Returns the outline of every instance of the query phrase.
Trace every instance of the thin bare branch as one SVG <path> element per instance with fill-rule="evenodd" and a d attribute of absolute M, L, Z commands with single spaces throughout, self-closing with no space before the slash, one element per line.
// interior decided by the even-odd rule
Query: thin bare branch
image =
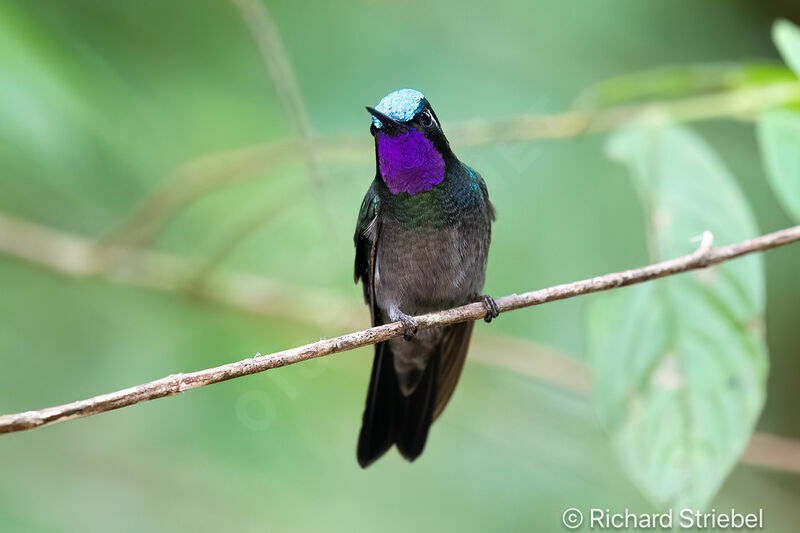
<path fill-rule="evenodd" d="M 494 328 L 485 328 L 479 330 L 472 342 L 468 363 L 477 363 L 510 371 L 582 396 L 587 396 L 591 390 L 591 372 L 584 361 L 568 355 L 552 347 L 528 340 L 494 332 Z"/>
<path fill-rule="evenodd" d="M 257 45 L 263 61 L 281 100 L 288 116 L 305 144 L 303 152 L 307 160 L 316 189 L 322 186 L 321 167 L 312 138 L 313 134 L 308 115 L 291 61 L 281 39 L 278 28 L 265 4 L 260 0 L 233 0 Z"/>
<path fill-rule="evenodd" d="M 114 252 L 130 258 L 123 267 L 93 260 L 93 243 L 86 238 L 0 213 L 0 252 L 50 269 L 57 273 L 77 277 L 93 276 L 114 283 L 199 297 L 210 303 L 266 317 L 277 317 L 311 325 L 321 330 L 330 329 L 346 330 L 356 328 L 366 320 L 368 315 L 364 306 L 327 291 L 279 282 L 257 275 L 219 271 L 198 281 L 195 261 L 183 256 L 150 250 L 138 250 L 116 247 Z M 491 357 L 481 359 L 480 355 L 473 356 L 473 360 L 555 383 L 569 389 L 576 388 L 570 384 L 585 382 L 569 357 L 531 341 L 509 338 L 487 330 L 476 336 L 476 342 L 485 346 L 507 346 L 508 350 L 494 351 Z"/>
<path fill-rule="evenodd" d="M 198 158 L 181 167 L 164 187 L 155 191 L 127 218 L 98 242 L 98 246 L 127 246 L 138 248 L 150 246 L 159 234 L 180 211 L 197 199 L 221 189 L 237 185 L 263 175 L 269 168 L 287 159 L 298 152 L 298 142 L 290 140 L 259 144 Z"/>
<path fill-rule="evenodd" d="M 531 377 L 545 383 L 552 384 L 581 396 L 587 396 L 591 393 L 592 381 L 590 369 L 584 361 L 565 355 L 553 349 L 516 338 L 496 334 L 488 335 L 476 335 L 474 349 L 470 354 L 470 362 L 504 368 L 513 372 Z M 754 432 L 740 460 L 745 464 L 780 471 L 800 474 L 800 440 L 758 432 Z"/>
<path fill-rule="evenodd" d="M 179 210 L 198 197 L 213 192 L 219 188 L 234 185 L 258 176 L 270 164 L 274 164 L 291 154 L 298 154 L 306 159 L 315 190 L 319 191 L 322 186 L 322 165 L 308 116 L 291 63 L 281 41 L 278 30 L 266 7 L 259 0 L 232 0 L 239 10 L 255 41 L 288 117 L 296 129 L 300 139 L 263 143 L 201 158 L 186 165 L 164 188 L 157 191 L 148 199 L 128 218 L 98 243 L 102 246 L 109 244 L 140 247 L 150 243 Z M 240 227 L 233 236 L 242 232 Z"/>
<path fill-rule="evenodd" d="M 751 465 L 800 474 L 800 441 L 784 437 L 756 432 L 752 437 L 742 457 L 742 462 Z"/>
<path fill-rule="evenodd" d="M 757 87 L 749 87 L 711 94 L 598 109 L 578 110 L 546 115 L 524 115 L 508 120 L 475 119 L 452 123 L 447 126 L 448 135 L 454 145 L 469 146 L 525 140 L 560 139 L 612 130 L 632 120 L 643 119 L 689 122 L 724 117 L 746 118 L 771 107 L 800 101 L 800 82 L 788 82 Z M 263 175 L 267 169 L 289 156 L 303 153 L 307 141 L 318 149 L 318 155 L 326 161 L 343 161 L 349 163 L 368 164 L 372 155 L 366 140 L 361 137 L 339 136 L 268 142 L 210 155 L 189 163 L 163 188 L 157 191 L 138 209 L 99 243 L 125 246 L 142 247 L 152 242 L 174 216 L 193 201 L 203 196 Z"/>
<path fill-rule="evenodd" d="M 284 198 L 278 205 L 274 205 L 269 209 L 264 209 L 257 212 L 243 221 L 224 238 L 219 246 L 208 254 L 208 258 L 197 271 L 192 283 L 197 284 L 203 284 L 220 266 L 250 235 L 270 221 L 278 217 L 288 210 L 293 205 Z"/>
<path fill-rule="evenodd" d="M 314 324 L 322 328 L 353 328 L 359 316 L 367 317 L 366 310 L 344 300 L 333 292 L 266 278 L 246 273 L 226 273 L 207 278 L 201 283 L 197 283 L 197 259 L 150 249 L 139 249 L 118 245 L 99 248 L 89 239 L 22 219 L 0 212 L 0 252 L 50 269 L 61 274 L 77 277 L 99 277 L 109 282 L 196 296 L 217 304 L 265 316 L 279 316 L 304 323 L 309 321 L 309 309 L 325 309 L 329 311 L 315 317 Z"/>
<path fill-rule="evenodd" d="M 749 118 L 760 111 L 788 103 L 800 101 L 800 82 L 787 82 L 755 87 L 746 87 L 714 94 L 635 104 L 622 105 L 598 110 L 578 110 L 549 115 L 524 115 L 508 121 L 490 121 L 478 120 L 457 124 L 447 128 L 448 136 L 455 145 L 476 145 L 526 140 L 570 138 L 581 135 L 611 131 L 633 120 L 644 120 L 666 122 L 692 122 L 722 117 Z"/>
<path fill-rule="evenodd" d="M 218 275 L 200 286 L 187 284 L 184 277 L 194 273 L 189 259 L 152 251 L 122 250 L 132 259 L 125 270 L 112 269 L 93 260 L 93 243 L 85 238 L 52 229 L 0 213 L 0 251 L 69 276 L 101 276 L 109 281 L 160 290 L 192 293 L 214 303 L 261 315 L 287 317 L 305 322 L 312 318 L 317 326 L 331 328 L 351 328 L 367 319 L 363 307 L 351 304 L 332 294 L 325 294 L 318 290 L 310 291 L 303 287 L 291 287 L 257 276 L 242 274 Z M 554 350 L 528 341 L 482 330 L 476 337 L 471 361 L 510 370 L 582 395 L 589 394 L 591 387 L 591 375 L 585 363 Z M 756 432 L 742 458 L 743 463 L 779 470 L 800 473 L 800 441 Z M 710 247 L 710 235 L 704 234 L 705 244 L 701 243 L 701 249 Z M 308 309 L 325 309 L 327 313 L 309 313 Z"/>
<path fill-rule="evenodd" d="M 316 358 L 375 344 L 403 334 L 403 324 L 395 322 L 290 349 L 194 372 L 171 375 L 156 381 L 88 399 L 45 409 L 0 416 L 0 434 L 30 429 L 74 418 L 84 417 L 159 398 L 175 395 L 188 390 Z M 506 296 L 496 300 L 501 313 L 526 307 L 635 284 L 680 273 L 703 268 L 751 253 L 763 251 L 800 241 L 800 225 L 739 243 L 712 249 L 710 233 L 705 233 L 700 249 L 688 255 L 635 269 L 618 272 L 539 290 Z M 484 318 L 485 309 L 482 303 L 475 303 L 416 317 L 420 330 Z"/>

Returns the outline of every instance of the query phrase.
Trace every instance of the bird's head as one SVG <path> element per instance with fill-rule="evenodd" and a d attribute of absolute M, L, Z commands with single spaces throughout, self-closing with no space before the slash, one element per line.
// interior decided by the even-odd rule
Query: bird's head
<path fill-rule="evenodd" d="M 404 134 L 413 129 L 426 137 L 437 145 L 442 144 L 447 146 L 447 141 L 436 115 L 429 102 L 421 92 L 413 89 L 400 89 L 383 97 L 375 108 L 367 106 L 368 111 L 372 116 L 370 131 L 374 137 L 378 138 L 383 135 L 392 137 Z"/>
<path fill-rule="evenodd" d="M 393 194 L 406 192 L 412 195 L 422 191 L 430 190 L 444 179 L 445 158 L 453 155 L 435 113 L 427 100 L 421 92 L 411 89 L 400 89 L 385 96 L 375 108 L 367 106 L 367 110 L 372 116 L 370 131 L 375 139 L 378 164 L 381 176 Z"/>

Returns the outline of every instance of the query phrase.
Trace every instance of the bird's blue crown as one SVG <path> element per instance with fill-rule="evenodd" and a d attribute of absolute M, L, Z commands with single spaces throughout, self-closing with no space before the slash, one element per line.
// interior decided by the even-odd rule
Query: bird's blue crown
<path fill-rule="evenodd" d="M 412 119 L 416 114 L 419 111 L 427 105 L 427 101 L 422 93 L 413 89 L 406 88 L 395 91 L 382 98 L 376 108 L 380 112 L 400 122 L 406 122 Z M 383 125 L 376 117 L 372 118 L 374 126 L 379 128 Z"/>

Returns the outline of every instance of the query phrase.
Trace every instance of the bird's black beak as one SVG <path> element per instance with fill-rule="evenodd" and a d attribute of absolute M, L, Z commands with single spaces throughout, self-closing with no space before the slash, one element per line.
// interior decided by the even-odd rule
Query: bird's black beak
<path fill-rule="evenodd" d="M 390 136 L 397 135 L 405 131 L 406 131 L 406 126 L 392 118 L 378 111 L 372 107 L 366 105 L 366 110 L 374 117 L 378 119 L 381 123 L 380 131 L 382 131 Z"/>

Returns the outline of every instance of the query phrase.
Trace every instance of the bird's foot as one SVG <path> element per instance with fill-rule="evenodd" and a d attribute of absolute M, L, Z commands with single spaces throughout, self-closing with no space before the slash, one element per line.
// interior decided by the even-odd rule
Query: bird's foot
<path fill-rule="evenodd" d="M 482 302 L 486 309 L 486 314 L 484 318 L 484 322 L 490 323 L 493 319 L 498 317 L 500 313 L 499 307 L 497 303 L 493 297 L 489 295 L 483 295 L 479 298 L 481 298 Z"/>
<path fill-rule="evenodd" d="M 396 310 L 390 317 L 393 321 L 397 321 L 401 322 L 404 328 L 403 334 L 403 338 L 407 341 L 411 340 L 417 333 L 418 329 L 418 322 L 411 316 Z"/>

